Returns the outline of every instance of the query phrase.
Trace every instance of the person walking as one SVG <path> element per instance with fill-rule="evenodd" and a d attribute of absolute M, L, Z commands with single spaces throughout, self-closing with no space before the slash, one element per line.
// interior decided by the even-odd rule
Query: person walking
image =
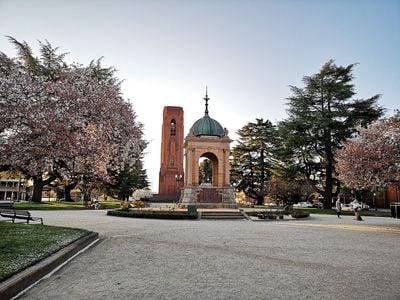
<path fill-rule="evenodd" d="M 341 215 L 341 205 L 340 198 L 338 197 L 335 204 L 336 209 L 338 218 L 341 218 L 340 213 Z"/>
<path fill-rule="evenodd" d="M 361 217 L 360 212 L 360 208 L 359 203 L 356 198 L 352 203 L 352 207 L 355 215 L 355 220 L 359 221 L 363 221 L 363 219 Z"/>

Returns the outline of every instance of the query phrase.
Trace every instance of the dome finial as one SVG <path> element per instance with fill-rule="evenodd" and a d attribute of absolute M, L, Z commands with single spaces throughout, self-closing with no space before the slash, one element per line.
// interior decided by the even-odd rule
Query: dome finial
<path fill-rule="evenodd" d="M 208 88 L 206 85 L 206 94 L 204 99 L 205 101 L 205 115 L 208 115 L 208 101 L 210 100 L 208 96 Z"/>

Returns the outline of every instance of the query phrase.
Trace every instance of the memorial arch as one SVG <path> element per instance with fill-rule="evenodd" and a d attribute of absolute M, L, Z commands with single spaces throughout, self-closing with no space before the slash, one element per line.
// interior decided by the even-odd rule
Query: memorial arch
<path fill-rule="evenodd" d="M 222 127 L 220 123 L 209 116 L 208 107 L 209 98 L 206 92 L 205 101 L 205 115 L 194 123 L 185 139 L 184 145 L 185 165 L 185 184 L 180 199 L 180 206 L 185 207 L 190 204 L 194 204 L 198 207 L 214 208 L 215 207 L 223 207 L 236 208 L 236 204 L 234 194 L 234 189 L 230 186 L 229 169 L 229 164 L 230 144 L 232 141 L 228 135 L 228 131 Z M 199 168 L 199 159 L 204 157 L 211 161 L 211 181 L 200 181 Z"/>

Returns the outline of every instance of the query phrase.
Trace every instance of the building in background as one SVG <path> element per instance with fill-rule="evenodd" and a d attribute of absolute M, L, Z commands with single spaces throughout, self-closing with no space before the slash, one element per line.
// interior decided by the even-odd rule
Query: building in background
<path fill-rule="evenodd" d="M 26 198 L 26 181 L 20 178 L 15 179 L 5 178 L 0 178 L 0 201 L 14 201 L 25 200 Z"/>

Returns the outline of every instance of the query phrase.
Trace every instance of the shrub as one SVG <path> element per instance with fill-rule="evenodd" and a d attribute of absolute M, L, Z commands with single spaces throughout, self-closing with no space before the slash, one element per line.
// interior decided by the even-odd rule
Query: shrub
<path fill-rule="evenodd" d="M 310 216 L 310 214 L 305 212 L 295 212 L 290 215 L 294 218 L 306 218 Z"/>

